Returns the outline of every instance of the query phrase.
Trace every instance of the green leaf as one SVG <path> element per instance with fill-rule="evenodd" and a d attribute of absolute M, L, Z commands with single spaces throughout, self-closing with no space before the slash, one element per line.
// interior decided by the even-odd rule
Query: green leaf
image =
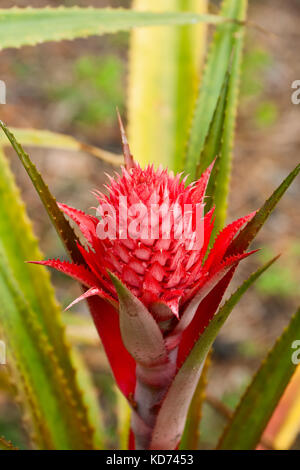
<path fill-rule="evenodd" d="M 11 131 L 14 135 L 16 139 L 20 144 L 25 146 L 46 148 L 57 149 L 61 149 L 69 151 L 81 152 L 85 152 L 115 166 L 119 166 L 123 163 L 124 157 L 93 146 L 81 142 L 70 136 L 45 130 L 33 129 L 11 128 Z M 8 142 L 7 138 L 2 134 L 0 136 L 0 146 L 6 146 Z"/>
<path fill-rule="evenodd" d="M 208 57 L 193 121 L 186 160 L 186 171 L 190 174 L 192 178 L 196 177 L 197 166 L 206 141 L 222 90 L 223 85 L 225 81 L 226 74 L 232 67 L 230 80 L 231 82 L 228 89 L 227 104 L 228 110 L 224 120 L 224 140 L 223 145 L 224 170 L 228 171 L 231 147 L 236 106 L 237 89 L 240 65 L 241 53 L 243 41 L 244 27 L 234 23 L 228 23 L 217 27 Z M 237 20 L 245 20 L 247 5 L 247 0 L 224 0 L 221 9 L 221 15 L 230 18 Z M 217 155 L 210 155 L 212 160 Z M 199 170 L 203 169 L 201 162 Z"/>
<path fill-rule="evenodd" d="M 222 147 L 222 138 L 224 126 L 224 118 L 226 109 L 228 90 L 229 72 L 225 75 L 225 79 L 210 128 L 203 148 L 197 170 L 197 176 L 200 176 L 212 162 L 215 157 L 216 159 L 211 175 L 206 192 L 206 196 L 205 213 L 207 213 L 215 204 L 214 198 L 216 191 L 218 171 L 219 171 L 219 164 L 220 154 Z"/>
<path fill-rule="evenodd" d="M 182 366 L 179 370 L 169 389 L 163 402 L 157 418 L 152 438 L 151 449 L 175 449 L 182 434 L 189 407 L 200 377 L 205 359 L 218 333 L 241 297 L 255 281 L 277 258 L 269 262 L 248 278 L 244 283 L 229 299 L 213 318 L 200 337 Z"/>
<path fill-rule="evenodd" d="M 0 150 L 0 240 L 5 258 L 20 293 L 25 299 L 34 315 L 35 321 L 39 326 L 55 351 L 55 355 L 60 367 L 64 371 L 66 382 L 60 393 L 64 394 L 64 388 L 69 388 L 76 406 L 76 413 L 82 416 L 83 425 L 89 434 L 91 442 L 94 440 L 92 427 L 100 426 L 95 411 L 92 419 L 88 420 L 90 398 L 93 394 L 92 388 L 87 385 L 82 391 L 78 383 L 74 362 L 70 357 L 70 348 L 66 340 L 64 328 L 61 319 L 61 311 L 55 299 L 48 272 L 41 267 L 28 264 L 24 261 L 43 258 L 34 235 L 17 187 L 4 154 Z M 0 321 L 1 326 L 4 331 L 6 337 L 14 336 L 15 330 L 6 330 L 4 322 Z M 80 376 L 83 372 L 83 367 L 77 369 Z M 99 439 L 96 445 L 100 445 Z M 8 313 L 5 312 L 5 319 Z"/>
<path fill-rule="evenodd" d="M 294 180 L 299 173 L 300 169 L 300 163 L 295 168 L 285 179 L 281 184 L 274 192 L 261 208 L 251 220 L 239 234 L 234 241 L 229 252 L 233 253 L 239 250 L 242 251 L 246 250 L 250 244 L 264 224 L 270 215 L 277 204 Z"/>
<path fill-rule="evenodd" d="M 222 142 L 219 157 L 216 164 L 215 190 L 213 194 L 213 199 L 216 209 L 215 215 L 216 219 L 214 227 L 213 238 L 217 231 L 222 229 L 225 224 L 227 211 L 230 176 L 231 172 L 232 152 L 238 100 L 239 82 L 240 77 L 244 34 L 244 30 L 240 30 L 235 40 L 229 79 L 228 84 L 228 90 L 226 98 L 226 105 L 223 125 Z"/>
<path fill-rule="evenodd" d="M 198 450 L 199 446 L 200 430 L 200 424 L 202 417 L 202 408 L 205 398 L 205 392 L 207 384 L 207 373 L 210 367 L 211 363 L 211 351 L 207 356 L 203 369 L 201 376 L 198 383 L 190 406 L 185 425 L 184 431 L 180 445 L 180 450 Z"/>
<path fill-rule="evenodd" d="M 33 440 L 40 449 L 93 449 L 92 430 L 86 419 L 86 408 L 83 415 L 77 407 L 78 399 L 69 386 L 67 377 L 59 362 L 54 349 L 42 328 L 35 313 L 30 307 L 23 294 L 11 271 L 4 251 L 2 242 L 0 242 L 0 295 L 1 299 L 0 312 L 1 327 L 4 331 L 9 353 L 8 363 L 13 373 L 21 400 L 26 406 L 27 417 L 31 418 L 28 424 Z"/>
<path fill-rule="evenodd" d="M 161 13 L 141 12 L 125 9 L 80 8 L 76 7 L 66 8 L 62 7 L 56 8 L 20 8 L 0 9 L 0 39 L 1 49 L 12 47 L 18 47 L 26 45 L 35 45 L 47 41 L 58 41 L 66 39 L 85 38 L 94 35 L 102 35 L 108 33 L 115 33 L 119 31 L 127 31 L 135 27 L 165 25 L 182 25 L 203 22 L 215 24 L 225 21 L 218 16 L 187 13 Z"/>
<path fill-rule="evenodd" d="M 126 348 L 133 357 L 137 363 L 146 367 L 150 367 L 167 362 L 167 354 L 163 337 L 158 325 L 150 313 L 138 298 L 134 296 L 116 276 L 110 273 L 111 279 L 117 291 L 119 302 L 119 308 L 120 328 L 123 341 Z"/>
<path fill-rule="evenodd" d="M 83 402 L 78 404 L 81 408 L 83 404 L 85 418 L 93 433 L 93 448 L 99 450 L 105 449 L 106 439 L 104 428 L 104 420 L 102 411 L 99 402 L 98 392 L 93 381 L 91 374 L 86 365 L 81 355 L 74 349 L 70 349 L 70 356 L 76 372 L 76 380 L 78 384 L 78 387 L 82 394 L 81 401 Z"/>
<path fill-rule="evenodd" d="M 139 28 L 132 32 L 130 47 L 129 89 L 128 100 L 129 126 L 129 140 L 132 152 L 143 167 L 152 162 L 157 166 L 162 165 L 176 171 L 182 171 L 188 133 L 200 78 L 200 74 L 206 47 L 206 25 L 199 24 L 181 27 Z M 166 0 L 162 2 L 150 0 L 134 0 L 133 8 L 142 12 L 148 11 L 163 12 L 191 12 L 199 14 L 205 14 L 207 10 L 207 0 Z"/>
<path fill-rule="evenodd" d="M 243 450 L 248 450 L 255 449 L 259 442 L 262 434 L 295 370 L 297 365 L 292 363 L 292 351 L 291 346 L 295 339 L 300 338 L 300 309 L 299 309 L 287 328 L 280 337 L 267 357 L 263 362 L 259 370 L 245 393 L 220 441 L 218 449 Z"/>
<path fill-rule="evenodd" d="M 77 246 L 78 239 L 66 218 L 58 206 L 48 187 L 27 154 L 16 140 L 13 134 L 8 129 L 4 123 L 0 120 L 0 125 L 18 156 L 29 176 L 33 184 L 36 189 L 43 204 L 57 232 L 73 261 L 81 263 L 83 259 L 81 254 Z"/>
<path fill-rule="evenodd" d="M 129 440 L 130 429 L 131 415 L 131 409 L 129 405 L 127 400 L 117 387 L 115 387 L 115 391 L 117 399 L 117 415 L 118 423 L 117 427 L 118 433 L 119 443 L 118 450 L 128 450 Z"/>

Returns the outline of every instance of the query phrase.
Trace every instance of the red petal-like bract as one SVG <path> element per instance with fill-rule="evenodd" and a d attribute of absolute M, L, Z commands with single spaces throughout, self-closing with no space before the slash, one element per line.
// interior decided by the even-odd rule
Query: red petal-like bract
<path fill-rule="evenodd" d="M 54 260 L 47 260 L 45 261 L 40 261 L 30 262 L 33 264 L 38 264 L 47 266 L 55 269 L 69 276 L 83 284 L 85 286 L 90 288 L 98 286 L 98 282 L 97 277 L 84 266 L 80 265 L 81 266 L 66 261 Z"/>
<path fill-rule="evenodd" d="M 86 299 L 118 386 L 134 407 L 130 445 L 139 448 L 147 448 L 161 402 L 177 370 L 184 362 L 195 343 L 214 315 L 239 262 L 250 254 L 241 249 L 230 249 L 239 231 L 255 214 L 250 214 L 234 222 L 221 231 L 207 257 L 207 252 L 214 224 L 214 208 L 204 216 L 205 194 L 213 163 L 197 182 L 187 185 L 181 175 L 175 175 L 162 168 L 155 170 L 153 165 L 143 169 L 133 161 L 123 128 L 122 137 L 127 166 L 113 178 L 109 176 L 108 195 L 95 192 L 98 203 L 97 216 L 92 216 L 63 204 L 59 205 L 60 209 L 77 224 L 86 242 L 85 246 L 78 245 L 85 264 L 79 265 L 57 260 L 39 262 L 65 273 L 82 284 L 85 290 L 83 295 L 73 302 L 71 306 L 81 300 Z M 119 302 L 116 289 L 111 279 L 111 273 L 144 304 L 159 326 L 159 332 L 166 347 L 167 361 L 166 370 L 149 368 L 135 361 L 124 346 L 122 336 L 128 329 L 122 329 L 119 319 Z M 160 381 L 165 383 L 157 388 Z M 108 233 L 108 227 L 114 231 Z"/>
<path fill-rule="evenodd" d="M 136 367 L 135 361 L 128 352 L 123 344 L 120 331 L 118 312 L 108 303 L 100 297 L 93 297 L 88 299 L 88 304 L 95 324 L 112 369 L 116 381 L 123 394 L 128 398 L 134 394 L 136 379 L 135 371 Z"/>

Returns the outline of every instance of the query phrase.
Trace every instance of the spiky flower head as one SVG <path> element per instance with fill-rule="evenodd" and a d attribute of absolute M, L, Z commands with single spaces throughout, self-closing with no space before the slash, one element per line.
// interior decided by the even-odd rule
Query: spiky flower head
<path fill-rule="evenodd" d="M 214 163 L 203 173 L 199 180 L 187 185 L 182 173 L 175 175 L 162 167 L 155 169 L 152 164 L 143 169 L 133 160 L 120 116 L 118 114 L 121 132 L 125 165 L 114 177 L 108 176 L 109 182 L 106 186 L 107 194 L 97 191 L 93 191 L 98 203 L 96 216 L 87 214 L 63 204 L 59 204 L 60 209 L 78 225 L 87 243 L 78 244 L 84 263 L 80 265 L 58 260 L 49 260 L 35 263 L 46 265 L 61 271 L 79 281 L 86 288 L 84 294 L 72 302 L 68 308 L 82 300 L 97 296 L 109 303 L 118 311 L 118 296 L 110 274 L 115 275 L 147 308 L 164 331 L 170 333 L 173 329 L 183 331 L 192 321 L 202 301 L 240 261 L 251 253 L 239 252 L 235 253 L 231 248 L 232 242 L 243 225 L 253 217 L 252 213 L 235 221 L 220 232 L 207 256 L 207 253 L 214 225 L 214 208 L 205 213 L 205 194 Z M 176 327 L 176 322 L 180 323 L 180 328 Z"/>
<path fill-rule="evenodd" d="M 254 214 L 251 214 L 236 221 L 224 229 L 219 235 L 206 260 L 205 258 L 214 223 L 212 209 L 204 215 L 205 203 L 204 197 L 212 166 L 208 168 L 198 181 L 187 185 L 181 175 L 176 175 L 161 168 L 155 170 L 153 165 L 143 169 L 137 164 L 128 165 L 122 169 L 121 175 L 110 177 L 106 195 L 99 192 L 94 192 L 98 202 L 97 214 L 101 217 L 91 216 L 63 204 L 59 207 L 78 224 L 87 242 L 86 246 L 78 245 L 86 264 L 81 266 L 55 260 L 50 260 L 42 263 L 60 270 L 82 282 L 89 290 L 75 302 L 94 295 L 102 296 L 117 306 L 117 297 L 115 288 L 110 279 L 109 272 L 114 273 L 144 304 L 159 321 L 181 316 L 187 304 L 200 289 L 207 292 L 237 263 L 248 254 L 240 253 L 233 256 L 227 256 L 228 249 L 234 237 L 240 229 Z"/>

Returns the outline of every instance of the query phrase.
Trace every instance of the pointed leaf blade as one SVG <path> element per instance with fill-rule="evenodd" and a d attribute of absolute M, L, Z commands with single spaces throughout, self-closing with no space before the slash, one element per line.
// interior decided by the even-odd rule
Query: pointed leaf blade
<path fill-rule="evenodd" d="M 130 429 L 131 415 L 131 409 L 128 402 L 116 387 L 115 391 L 117 398 L 117 409 L 118 427 L 117 425 L 118 433 L 119 443 L 118 450 L 128 450 L 129 442 Z"/>
<path fill-rule="evenodd" d="M 292 448 L 293 444 L 296 440 L 300 430 L 300 421 L 299 417 L 300 403 L 300 368 L 298 364 L 296 371 L 288 385 L 275 410 L 263 434 L 261 441 L 262 447 L 264 447 L 264 442 L 271 443 L 272 449 L 279 450 L 287 450 Z M 298 353 L 296 349 L 296 361 L 298 358 Z M 299 345 L 298 339 L 294 344 Z M 259 445 L 258 448 L 262 448 Z"/>
<path fill-rule="evenodd" d="M 228 91 L 228 87 L 230 72 L 228 71 L 225 76 L 221 91 L 209 130 L 207 134 L 199 160 L 197 163 L 197 176 L 200 176 L 212 162 L 214 158 L 218 157 L 220 154 L 222 143 L 222 136 L 224 124 L 224 118 L 226 107 Z M 213 202 L 208 199 L 205 208 L 207 212 L 212 208 Z M 216 174 L 217 162 L 216 160 L 210 180 L 211 182 L 214 178 Z M 206 196 L 211 197 L 212 195 L 211 187 L 207 187 Z"/>
<path fill-rule="evenodd" d="M 230 68 L 230 75 L 228 85 L 228 89 L 226 97 L 226 105 L 224 117 L 220 152 L 215 171 L 216 173 L 214 184 L 215 188 L 213 195 L 213 200 L 216 207 L 216 219 L 213 236 L 215 232 L 224 226 L 226 219 L 228 200 L 230 176 L 231 175 L 232 153 L 238 103 L 239 82 L 240 78 L 243 46 L 244 42 L 244 29 L 241 29 L 236 35 L 234 42 L 232 56 L 232 62 Z M 244 12 L 246 11 L 246 6 L 244 6 Z M 246 16 L 245 12 L 242 16 Z"/>
<path fill-rule="evenodd" d="M 23 150 L 22 146 L 18 143 L 13 135 L 2 121 L 0 121 L 0 125 L 18 156 L 38 193 L 41 200 L 57 232 L 65 246 L 66 246 L 71 257 L 74 261 L 79 263 L 83 261 L 82 256 L 78 249 L 77 245 L 78 239 L 70 225 L 59 208 L 47 185 L 45 183 L 41 175 L 37 170 L 35 166 L 31 161 L 27 153 Z"/>
<path fill-rule="evenodd" d="M 237 59 L 240 55 L 239 41 L 242 45 L 242 36 L 240 36 L 243 27 L 235 23 L 229 23 L 218 26 L 214 36 L 212 47 L 210 51 L 201 86 L 191 131 L 186 159 L 186 171 L 195 179 L 197 166 L 213 119 L 231 61 L 233 49 L 238 50 Z M 236 20 L 244 20 L 246 14 L 247 0 L 224 0 L 221 9 L 221 15 Z M 234 72 L 233 92 L 236 85 L 237 68 Z M 232 109 L 237 105 L 234 99 Z M 228 122 L 228 129 L 232 127 L 232 124 Z M 212 155 L 211 159 L 215 158 L 216 155 Z"/>
<path fill-rule="evenodd" d="M 242 252 L 247 249 L 250 244 L 264 224 L 272 212 L 275 207 L 294 180 L 300 172 L 300 163 L 295 168 L 285 179 L 281 184 L 274 192 L 252 219 L 248 223 L 245 227 L 236 238 L 231 246 L 227 252 L 227 255 L 237 252 Z"/>
<path fill-rule="evenodd" d="M 202 373 L 193 396 L 187 417 L 184 430 L 183 436 L 180 445 L 180 450 L 198 450 L 199 446 L 200 430 L 200 424 L 202 417 L 202 409 L 205 398 L 205 391 L 207 384 L 207 373 L 210 367 L 211 363 L 211 351 L 207 356 L 203 369 Z"/>
<path fill-rule="evenodd" d="M 19 143 L 23 146 L 46 148 L 55 149 L 60 149 L 73 152 L 84 152 L 115 166 L 120 166 L 123 162 L 123 157 L 121 156 L 79 141 L 71 136 L 46 130 L 17 128 L 11 128 L 11 132 Z M 0 146 L 5 146 L 9 143 L 4 135 L 0 135 Z"/>
<path fill-rule="evenodd" d="M 12 47 L 20 47 L 24 45 L 35 45 L 47 41 L 72 40 L 76 38 L 86 38 L 93 35 L 100 35 L 122 31 L 127 31 L 135 27 L 142 27 L 164 25 L 183 25 L 198 22 L 204 22 L 216 24 L 225 20 L 217 15 L 205 15 L 189 13 L 163 13 L 139 12 L 120 8 L 116 9 L 104 8 L 82 8 L 76 7 L 66 8 L 62 6 L 58 8 L 20 8 L 0 9 L 0 39 L 1 49 Z"/>
<path fill-rule="evenodd" d="M 291 354 L 291 346 L 294 340 L 300 338 L 300 308 L 290 322 L 289 326 L 278 340 L 258 371 L 237 408 L 230 423 L 222 437 L 218 447 L 220 449 L 241 450 L 255 449 L 266 426 L 276 406 L 295 371 L 297 366 L 292 361 Z"/>

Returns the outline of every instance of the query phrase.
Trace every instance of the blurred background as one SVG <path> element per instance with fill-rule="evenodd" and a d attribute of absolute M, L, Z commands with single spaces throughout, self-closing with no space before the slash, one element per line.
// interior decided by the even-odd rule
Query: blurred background
<path fill-rule="evenodd" d="M 122 33 L 84 40 L 66 41 L 1 52 L 0 79 L 5 81 L 7 89 L 7 105 L 1 105 L 1 119 L 10 126 L 46 129 L 72 135 L 81 141 L 116 152 L 121 151 L 116 116 L 116 105 L 125 117 L 129 34 Z M 300 78 L 299 41 L 300 1 L 296 0 L 250 0 L 249 20 L 266 29 L 264 33 L 248 28 L 241 84 L 241 92 L 228 217 L 230 221 L 258 208 L 297 163 L 300 146 L 300 106 L 291 104 L 292 82 Z M 235 310 L 215 344 L 212 367 L 209 374 L 208 403 L 205 407 L 202 435 L 203 447 L 209 448 L 215 443 L 226 421 L 224 416 L 229 409 L 234 407 L 260 362 L 299 304 L 300 258 L 300 187 L 298 178 L 282 200 L 255 242 L 254 248 L 261 248 L 260 252 L 239 267 L 232 289 L 245 277 L 266 260 L 281 252 L 281 259 L 256 284 Z M 89 155 L 57 151 L 31 149 L 30 154 L 58 200 L 86 211 L 94 204 L 91 190 L 101 187 L 106 180 L 105 172 L 112 172 L 112 168 Z M 80 349 L 93 374 L 105 412 L 106 423 L 111 431 L 111 446 L 114 447 L 114 433 L 116 400 L 108 367 L 95 330 L 83 302 L 64 316 L 70 340 Z M 7 151 L 15 174 L 46 257 L 64 257 L 64 251 L 55 234 L 28 178 L 12 151 Z M 19 410 L 10 397 L 0 389 L 0 431 L 22 448 L 26 443 L 19 424 Z M 40 0 L 20 1 L 1 0 L 1 8 L 32 5 L 36 7 L 65 5 L 129 7 L 130 1 L 77 0 L 53 1 Z M 64 307 L 79 294 L 79 286 L 58 273 L 52 273 L 58 299 Z M 226 407 L 218 413 L 215 408 L 221 407 L 221 403 Z M 218 2 L 212 2 L 212 12 Z M 293 445 L 300 448 L 300 440 Z"/>

